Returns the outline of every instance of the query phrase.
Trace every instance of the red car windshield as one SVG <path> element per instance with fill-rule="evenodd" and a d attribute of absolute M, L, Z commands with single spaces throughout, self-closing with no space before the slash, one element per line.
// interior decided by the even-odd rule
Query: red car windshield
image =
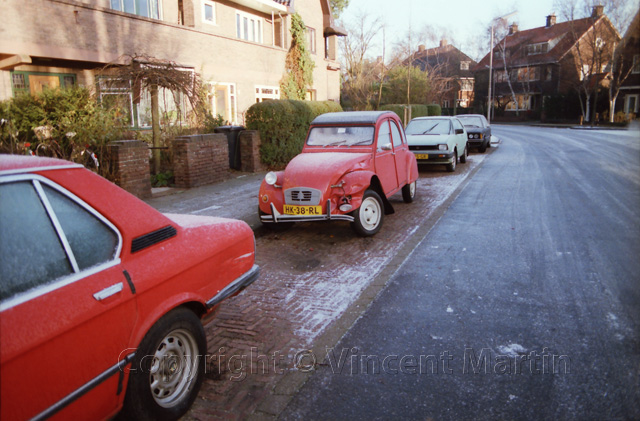
<path fill-rule="evenodd" d="M 324 147 L 333 146 L 344 146 L 367 145 L 373 144 L 374 136 L 374 126 L 350 126 L 346 127 L 334 126 L 323 126 L 321 127 L 314 127 L 311 129 L 306 143 L 310 146 L 320 146 Z"/>

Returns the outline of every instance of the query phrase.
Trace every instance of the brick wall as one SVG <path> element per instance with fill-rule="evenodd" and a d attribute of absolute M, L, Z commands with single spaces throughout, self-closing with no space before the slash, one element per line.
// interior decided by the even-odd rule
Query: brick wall
<path fill-rule="evenodd" d="M 141 141 L 131 140 L 114 141 L 109 144 L 109 149 L 114 180 L 117 185 L 140 198 L 146 198 L 151 197 L 151 189 L 149 159 L 149 150 L 147 144 Z"/>
<path fill-rule="evenodd" d="M 258 131 L 246 130 L 239 133 L 239 138 L 241 162 L 241 171 L 248 172 L 258 172 L 266 169 L 260 160 L 260 150 L 261 140 Z"/>
<path fill-rule="evenodd" d="M 189 188 L 214 183 L 226 179 L 229 175 L 228 141 L 225 134 L 206 134 L 202 135 L 185 136 L 176 138 L 173 143 L 174 173 L 176 187 Z"/>

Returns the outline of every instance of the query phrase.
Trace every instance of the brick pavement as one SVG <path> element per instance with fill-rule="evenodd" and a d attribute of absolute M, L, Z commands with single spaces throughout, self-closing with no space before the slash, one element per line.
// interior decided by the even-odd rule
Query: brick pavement
<path fill-rule="evenodd" d="M 274 418 L 284 409 L 293 395 L 310 374 L 311 354 L 320 363 L 324 356 L 324 347 L 334 345 L 380 291 L 394 270 L 430 228 L 426 222 L 438 212 L 443 212 L 448 206 L 447 200 L 488 155 L 472 154 L 466 164 L 459 165 L 456 174 L 447 173 L 439 168 L 421 169 L 416 200 L 410 204 L 404 204 L 399 193 L 392 198 L 395 214 L 386 216 L 382 230 L 372 238 L 357 237 L 348 224 L 343 222 L 297 224 L 289 230 L 277 233 L 261 228 L 256 232 L 257 262 L 261 267 L 261 277 L 240 295 L 223 302 L 215 319 L 205 327 L 208 339 L 207 374 L 200 394 L 184 420 L 255 419 Z M 149 201 L 163 212 L 181 206 L 181 211 L 215 215 L 226 210 L 214 206 L 206 210 L 188 209 L 167 199 L 162 202 Z M 235 203 L 238 208 L 254 208 L 258 201 L 250 194 L 244 194 L 241 203 Z M 302 370 L 296 369 L 294 362 L 296 355 L 307 350 L 313 351 L 302 359 Z M 226 201 L 219 186 L 213 200 Z M 255 178 L 250 182 L 259 184 L 259 179 Z"/>

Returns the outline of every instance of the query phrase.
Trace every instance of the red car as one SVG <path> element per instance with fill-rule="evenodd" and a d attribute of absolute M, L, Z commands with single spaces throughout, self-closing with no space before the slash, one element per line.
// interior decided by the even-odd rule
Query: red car
<path fill-rule="evenodd" d="M 259 269 L 254 263 L 255 244 L 252 230 L 242 221 L 184 215 L 164 215 L 108 181 L 76 164 L 58 159 L 0 155 L 0 418 L 4 420 L 42 419 L 54 416 L 59 419 L 107 419 L 122 410 L 130 419 L 158 419 L 177 418 L 188 410 L 197 394 L 203 379 L 207 346 L 202 321 L 211 315 L 222 300 L 239 292 L 257 278 Z"/>
<path fill-rule="evenodd" d="M 372 236 L 380 230 L 385 214 L 392 214 L 394 210 L 388 198 L 401 190 L 404 202 L 412 202 L 415 196 L 418 171 L 415 155 L 409 151 L 403 128 L 398 116 L 391 112 L 343 112 L 323 114 L 314 119 L 310 127 L 302 153 L 291 160 L 284 171 L 267 173 L 261 185 L 259 197 L 259 211 L 262 222 L 267 226 L 284 225 L 294 222 L 333 220 L 350 221 L 355 231 L 362 236 Z"/>

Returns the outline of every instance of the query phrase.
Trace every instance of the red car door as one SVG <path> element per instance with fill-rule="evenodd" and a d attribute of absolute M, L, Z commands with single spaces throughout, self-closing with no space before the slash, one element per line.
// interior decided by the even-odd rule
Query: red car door
<path fill-rule="evenodd" d="M 387 196 L 397 189 L 399 185 L 398 181 L 396 165 L 395 153 L 393 149 L 393 142 L 391 137 L 390 120 L 386 117 L 379 125 L 376 145 L 375 170 L 381 182 L 384 192 Z"/>
<path fill-rule="evenodd" d="M 409 153 L 407 144 L 401 133 L 402 132 L 396 121 L 390 120 L 391 131 L 392 135 L 395 157 L 398 185 L 403 186 L 408 183 L 408 172 L 407 168 L 409 161 L 408 153 Z"/>
<path fill-rule="evenodd" d="M 61 419 L 97 419 L 114 414 L 123 395 L 121 367 L 133 350 L 127 349 L 136 315 L 136 306 L 132 291 L 120 266 L 121 235 L 113 225 L 75 196 L 37 176 L 15 176 L 0 183 L 0 277 L 2 281 L 0 307 L 1 419 L 27 419 L 38 416 L 45 417 L 55 414 Z"/>

